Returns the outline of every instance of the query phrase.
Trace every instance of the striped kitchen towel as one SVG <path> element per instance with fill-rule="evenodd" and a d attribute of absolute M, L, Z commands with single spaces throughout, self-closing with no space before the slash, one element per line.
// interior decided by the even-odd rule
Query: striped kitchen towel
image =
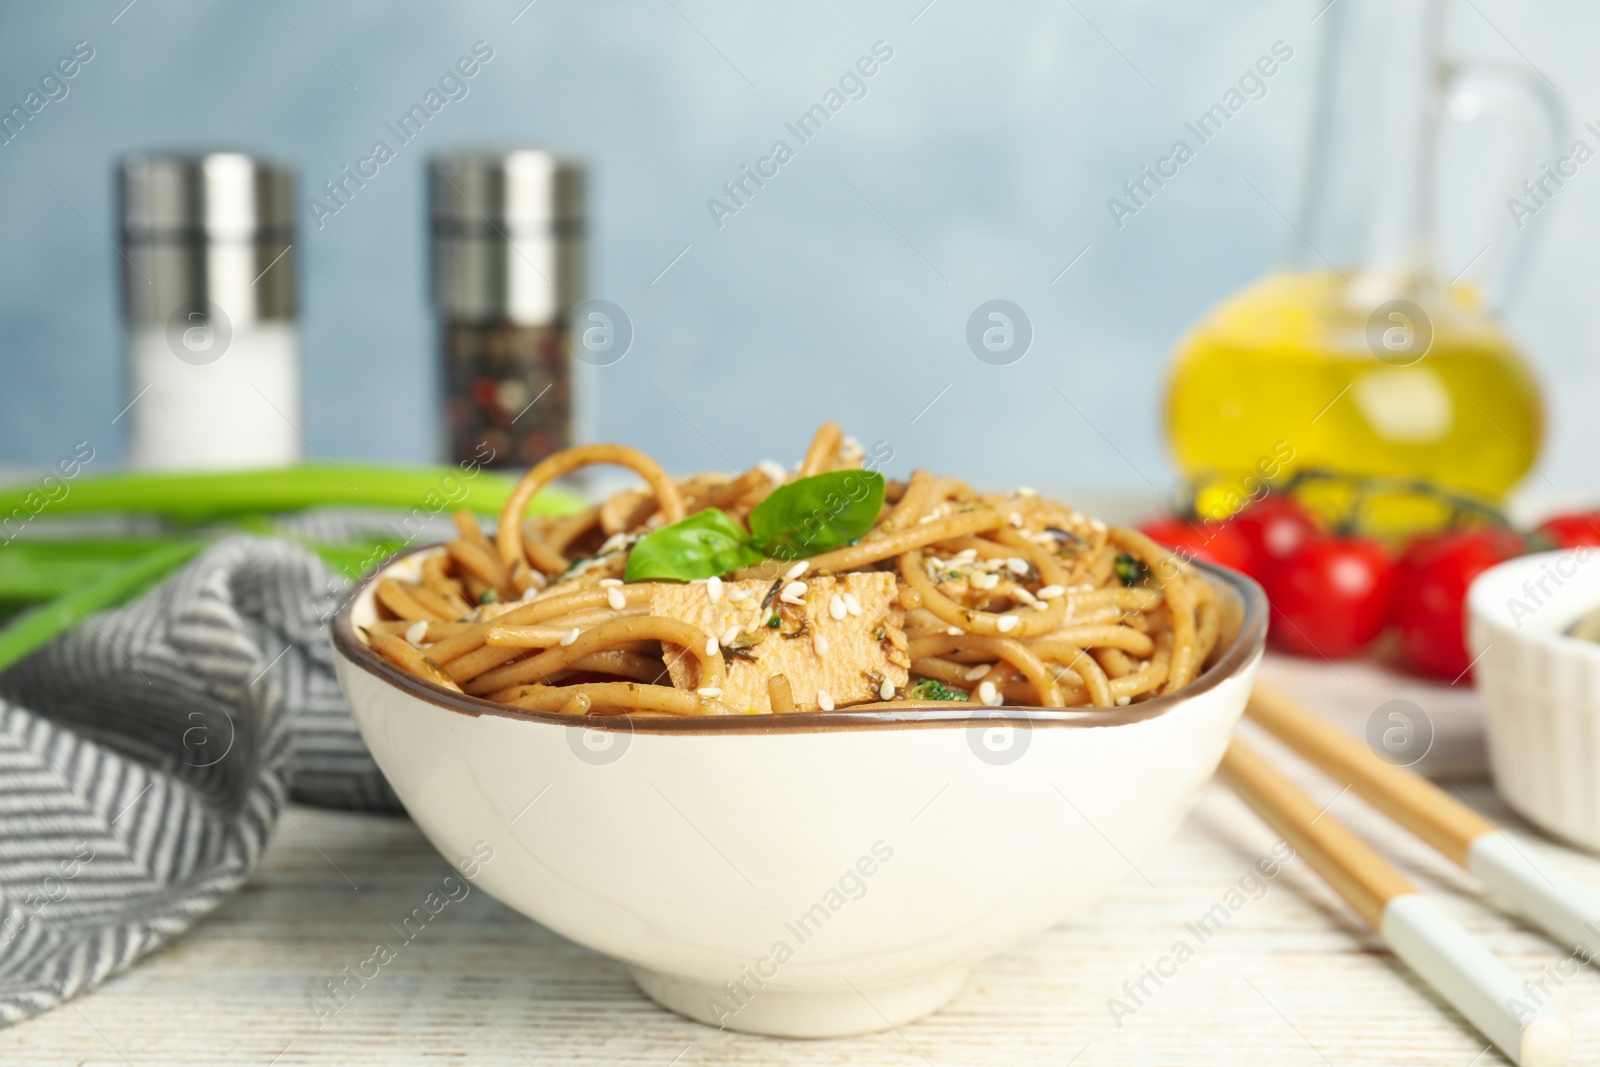
<path fill-rule="evenodd" d="M 311 554 L 287 542 L 235 536 L 215 544 L 168 581 L 132 605 L 94 617 L 0 675 L 0 1026 L 36 1014 L 94 985 L 180 933 L 242 884 L 258 861 L 285 800 L 360 810 L 399 812 L 400 806 L 362 744 L 335 680 L 326 625 L 350 585 Z"/>

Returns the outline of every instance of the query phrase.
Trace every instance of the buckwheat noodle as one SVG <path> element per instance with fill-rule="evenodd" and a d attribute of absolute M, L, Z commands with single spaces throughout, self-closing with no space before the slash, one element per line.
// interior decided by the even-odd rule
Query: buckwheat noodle
<path fill-rule="evenodd" d="M 1217 592 L 1187 564 L 1137 531 L 1111 527 L 1025 489 L 1009 494 L 982 494 L 959 480 L 916 470 L 906 482 L 888 482 L 884 507 L 873 527 L 855 542 L 799 562 L 770 560 L 704 582 L 682 583 L 623 582 L 629 550 L 646 534 L 713 506 L 740 522 L 785 480 L 861 467 L 862 449 L 832 421 L 820 427 L 793 476 L 767 462 L 735 476 L 702 474 L 674 480 L 648 455 L 618 444 L 569 448 L 540 462 L 516 484 L 491 539 L 467 511 L 454 516 L 459 536 L 421 559 L 417 581 L 385 577 L 374 590 L 379 619 L 363 632 L 373 650 L 397 666 L 439 686 L 526 709 L 567 714 L 714 715 L 883 709 L 962 699 L 991 706 L 1124 707 L 1182 688 L 1196 679 L 1220 639 L 1223 611 Z M 619 493 L 576 516 L 529 517 L 524 513 L 535 494 L 563 474 L 594 464 L 621 465 L 641 475 L 646 486 Z M 830 693 L 821 681 L 853 666 L 861 676 Z"/>

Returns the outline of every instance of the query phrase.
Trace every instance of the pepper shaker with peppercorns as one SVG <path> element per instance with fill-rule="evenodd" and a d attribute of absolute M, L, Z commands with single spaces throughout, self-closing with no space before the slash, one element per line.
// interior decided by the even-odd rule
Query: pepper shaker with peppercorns
<path fill-rule="evenodd" d="M 574 404 L 569 322 L 571 310 L 582 298 L 584 275 L 583 241 L 584 173 L 582 165 L 536 149 L 498 152 L 472 152 L 435 156 L 430 167 L 432 297 L 440 320 L 446 451 L 450 461 L 476 460 L 490 466 L 525 468 L 573 442 Z"/>

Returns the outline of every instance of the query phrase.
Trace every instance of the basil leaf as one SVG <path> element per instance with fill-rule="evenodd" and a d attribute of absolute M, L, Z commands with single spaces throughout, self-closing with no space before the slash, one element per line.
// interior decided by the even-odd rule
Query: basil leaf
<path fill-rule="evenodd" d="M 826 472 L 779 486 L 752 511 L 749 520 L 753 546 L 770 557 L 784 560 L 806 558 L 851 543 L 867 533 L 875 523 L 883 506 L 885 483 L 882 473 L 852 469 Z"/>
<path fill-rule="evenodd" d="M 764 556 L 749 545 L 749 536 L 739 524 L 719 509 L 708 508 L 648 535 L 631 547 L 624 578 L 627 582 L 656 580 L 689 581 L 724 574 L 760 560 Z"/>

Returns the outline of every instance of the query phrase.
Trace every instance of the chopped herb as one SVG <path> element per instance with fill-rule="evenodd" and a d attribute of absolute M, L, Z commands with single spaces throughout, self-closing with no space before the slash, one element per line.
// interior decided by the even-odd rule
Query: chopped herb
<path fill-rule="evenodd" d="M 1149 569 L 1145 563 L 1136 557 L 1128 553 L 1119 553 L 1114 562 L 1114 572 L 1123 585 L 1129 587 L 1135 586 L 1148 579 L 1150 575 Z"/>
<path fill-rule="evenodd" d="M 887 634 L 884 626 L 880 625 L 873 629 L 872 636 L 875 640 L 881 642 L 887 639 Z"/>
<path fill-rule="evenodd" d="M 751 650 L 768 636 L 757 631 L 739 633 L 731 643 L 722 646 L 722 650 L 725 657 L 732 657 L 754 662 L 756 658 Z"/>
<path fill-rule="evenodd" d="M 761 602 L 760 607 L 763 609 L 769 608 L 784 583 L 784 579 L 780 575 L 773 583 Z M 775 622 L 769 622 L 768 626 L 776 626 Z"/>
<path fill-rule="evenodd" d="M 1072 532 L 1059 527 L 1050 526 L 1044 531 L 1057 541 L 1056 554 L 1060 557 L 1068 558 L 1077 554 L 1090 543 L 1087 540 Z"/>
<path fill-rule="evenodd" d="M 496 589 L 488 589 L 480 596 L 479 600 L 480 604 L 489 604 L 497 602 L 499 598 Z"/>
<path fill-rule="evenodd" d="M 958 579 L 960 575 L 959 571 L 952 570 L 948 572 L 948 577 L 951 579 Z"/>
<path fill-rule="evenodd" d="M 906 691 L 907 698 L 913 700 L 966 702 L 968 698 L 962 691 L 953 688 L 938 680 L 930 678 L 918 678 Z"/>
<path fill-rule="evenodd" d="M 781 618 L 779 614 L 774 612 L 767 621 L 767 627 L 773 629 L 778 629 L 781 624 Z"/>

